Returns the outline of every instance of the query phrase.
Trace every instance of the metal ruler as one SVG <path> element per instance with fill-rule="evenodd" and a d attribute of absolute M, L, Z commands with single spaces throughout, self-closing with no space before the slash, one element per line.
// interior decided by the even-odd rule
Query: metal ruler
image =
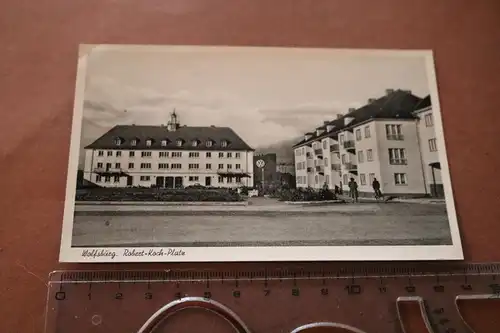
<path fill-rule="evenodd" d="M 281 267 L 254 264 L 215 264 L 191 269 L 185 265 L 176 265 L 174 270 L 142 271 L 58 271 L 50 275 L 46 319 L 46 333 L 76 333 L 109 332 L 132 333 L 161 332 L 206 332 L 275 333 L 282 332 L 431 333 L 474 333 L 500 332 L 500 308 L 496 307 L 500 298 L 500 264 L 415 263 L 323 264 L 319 263 L 303 264 Z"/>

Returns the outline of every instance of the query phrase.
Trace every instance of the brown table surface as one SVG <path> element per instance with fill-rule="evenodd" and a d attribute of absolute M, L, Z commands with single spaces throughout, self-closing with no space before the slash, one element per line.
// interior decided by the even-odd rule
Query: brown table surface
<path fill-rule="evenodd" d="M 76 70 L 78 43 L 149 44 L 196 44 L 368 48 L 434 49 L 449 162 L 467 261 L 500 261 L 500 198 L 499 183 L 500 152 L 497 132 L 500 126 L 500 0 L 406 0 L 347 0 L 157 0 L 143 1 L 121 0 L 1 0 L 0 6 L 0 166 L 1 212 L 0 235 L 0 331 L 7 333 L 42 332 L 46 291 L 45 281 L 49 272 L 59 268 L 83 268 L 77 265 L 60 265 L 57 261 L 60 237 Z M 174 266 L 176 265 L 111 265 L 98 267 L 143 268 Z"/>

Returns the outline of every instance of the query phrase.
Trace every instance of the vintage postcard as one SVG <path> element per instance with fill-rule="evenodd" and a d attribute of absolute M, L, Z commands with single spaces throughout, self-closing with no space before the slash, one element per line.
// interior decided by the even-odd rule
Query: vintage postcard
<path fill-rule="evenodd" d="M 60 258 L 61 262 L 217 261 L 426 260 L 460 260 L 463 255 L 447 158 L 432 51 L 242 47 L 112 45 L 81 45 L 79 57 Z"/>

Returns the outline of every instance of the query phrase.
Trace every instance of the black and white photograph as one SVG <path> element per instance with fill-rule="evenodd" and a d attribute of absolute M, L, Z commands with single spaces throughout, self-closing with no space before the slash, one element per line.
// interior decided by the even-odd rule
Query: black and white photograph
<path fill-rule="evenodd" d="M 381 50 L 268 47 L 119 45 L 81 45 L 77 68 L 75 99 L 60 257 L 61 262 L 317 261 L 330 260 L 455 260 L 463 259 L 444 136 L 434 58 L 432 50 Z"/>

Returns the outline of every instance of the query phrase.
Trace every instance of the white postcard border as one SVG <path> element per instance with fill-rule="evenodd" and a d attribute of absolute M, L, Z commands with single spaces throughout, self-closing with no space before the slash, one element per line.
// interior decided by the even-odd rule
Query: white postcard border
<path fill-rule="evenodd" d="M 427 75 L 433 108 L 437 142 L 450 231 L 453 245 L 434 246 L 297 246 L 255 247 L 89 247 L 71 247 L 78 164 L 83 116 L 83 105 L 89 52 L 103 51 L 125 47 L 140 50 L 145 48 L 174 51 L 198 50 L 202 48 L 207 51 L 218 49 L 223 46 L 190 46 L 183 45 L 171 46 L 149 45 L 80 45 L 78 62 L 68 168 L 59 261 L 85 263 L 120 262 L 228 262 L 255 261 L 369 261 L 392 260 L 396 261 L 409 260 L 460 260 L 464 259 L 449 169 L 439 98 L 433 53 L 431 50 L 392 50 L 370 49 L 329 49 L 269 47 L 242 47 L 224 46 L 228 50 L 249 49 L 272 49 L 278 52 L 292 49 L 303 52 L 314 51 L 337 52 L 346 54 L 374 56 L 411 57 L 420 56 L 425 57 Z M 124 255 L 127 249 L 129 255 Z"/>

